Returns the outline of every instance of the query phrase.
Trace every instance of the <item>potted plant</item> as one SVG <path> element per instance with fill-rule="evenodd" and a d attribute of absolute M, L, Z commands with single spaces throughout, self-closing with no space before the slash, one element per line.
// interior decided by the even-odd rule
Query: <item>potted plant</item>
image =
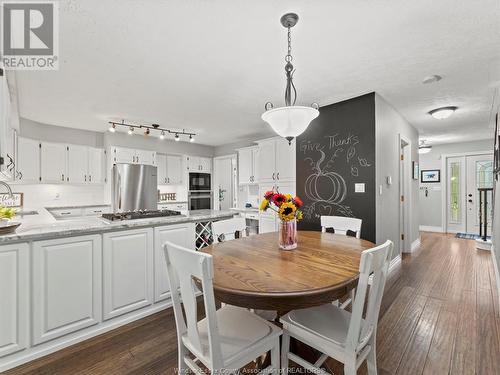
<path fill-rule="evenodd" d="M 264 198 L 260 205 L 260 210 L 265 212 L 269 209 L 275 212 L 280 220 L 278 234 L 279 232 L 279 247 L 284 250 L 291 250 L 297 248 L 297 221 L 302 220 L 302 212 L 300 209 L 303 204 L 299 197 L 272 191 L 269 191 L 264 194 Z"/>

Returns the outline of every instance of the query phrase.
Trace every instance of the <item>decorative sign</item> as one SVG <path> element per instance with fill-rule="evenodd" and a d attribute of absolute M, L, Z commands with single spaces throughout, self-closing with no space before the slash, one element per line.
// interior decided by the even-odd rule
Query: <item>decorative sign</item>
<path fill-rule="evenodd" d="M 0 195 L 0 206 L 9 207 L 22 207 L 23 205 L 23 193 L 13 193 L 13 197 L 11 198 L 8 193 L 3 193 L 1 194 Z"/>
<path fill-rule="evenodd" d="M 422 170 L 421 173 L 421 183 L 439 183 L 440 181 L 440 171 L 441 170 L 438 169 L 434 170 Z"/>

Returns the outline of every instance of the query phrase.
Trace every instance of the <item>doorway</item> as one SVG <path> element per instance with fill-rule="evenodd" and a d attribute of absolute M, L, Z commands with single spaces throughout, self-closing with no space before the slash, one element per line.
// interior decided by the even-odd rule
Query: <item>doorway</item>
<path fill-rule="evenodd" d="M 237 196 L 237 162 L 236 155 L 228 155 L 214 158 L 214 173 L 213 196 L 214 202 L 213 206 L 215 210 L 227 210 L 236 206 Z"/>
<path fill-rule="evenodd" d="M 446 156 L 446 208 L 444 217 L 446 218 L 446 232 L 459 232 L 471 234 L 479 234 L 480 216 L 481 208 L 478 188 L 493 188 L 493 157 L 491 153 L 479 153 L 456 156 Z M 487 198 L 489 203 L 487 215 L 488 227 L 491 228 L 492 214 L 492 194 L 490 191 Z"/>

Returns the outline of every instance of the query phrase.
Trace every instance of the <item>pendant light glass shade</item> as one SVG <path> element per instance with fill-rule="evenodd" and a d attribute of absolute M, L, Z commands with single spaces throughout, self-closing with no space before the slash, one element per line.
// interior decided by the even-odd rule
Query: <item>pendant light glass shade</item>
<path fill-rule="evenodd" d="M 262 119 L 269 124 L 278 135 L 287 139 L 297 137 L 305 131 L 311 122 L 313 120 L 319 116 L 319 111 L 313 107 L 299 106 L 286 106 L 268 110 L 262 114 Z"/>

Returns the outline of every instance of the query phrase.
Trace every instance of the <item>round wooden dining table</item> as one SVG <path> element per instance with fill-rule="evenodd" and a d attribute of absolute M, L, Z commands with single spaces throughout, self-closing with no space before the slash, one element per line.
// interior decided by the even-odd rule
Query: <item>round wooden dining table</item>
<path fill-rule="evenodd" d="M 311 231 L 298 231 L 298 248 L 289 251 L 279 250 L 277 233 L 260 234 L 211 245 L 200 251 L 213 255 L 214 271 L 213 286 L 216 299 L 227 304 L 259 310 L 275 310 L 282 314 L 292 310 L 324 304 L 341 298 L 357 285 L 361 252 L 375 245 L 368 241 L 336 234 Z"/>

